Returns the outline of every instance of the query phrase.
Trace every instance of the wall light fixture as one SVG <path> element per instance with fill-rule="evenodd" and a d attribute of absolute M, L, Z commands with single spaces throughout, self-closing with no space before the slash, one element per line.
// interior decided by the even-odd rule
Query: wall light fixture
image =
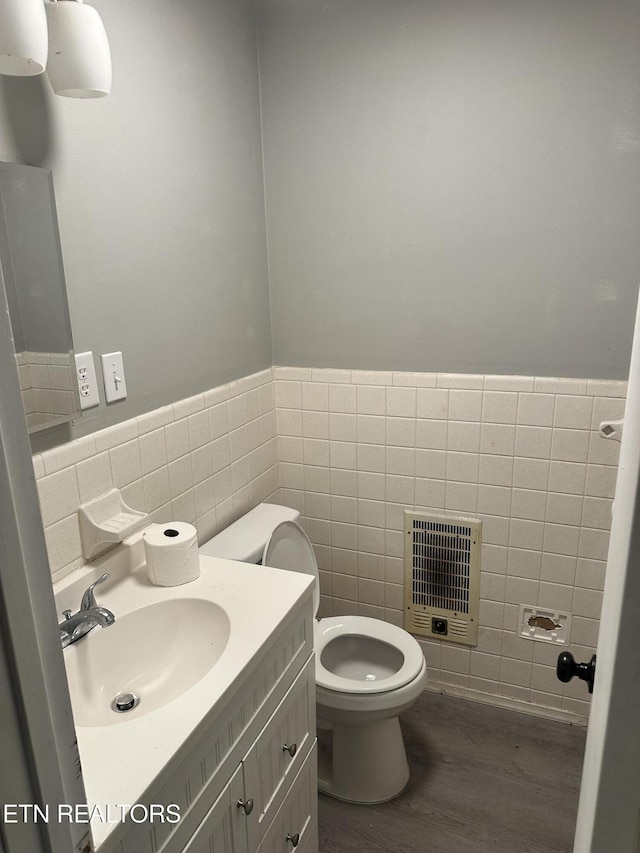
<path fill-rule="evenodd" d="M 110 94 L 112 81 L 112 71 L 110 49 L 106 32 L 99 14 L 96 9 L 79 0 L 58 0 L 46 4 L 46 16 L 48 24 L 49 53 L 46 70 L 53 88 L 57 95 L 78 98 L 98 98 Z"/>
<path fill-rule="evenodd" d="M 34 76 L 43 72 L 47 62 L 48 43 L 46 14 L 42 0 L 0 0 L 0 74 L 15 76 Z"/>
<path fill-rule="evenodd" d="M 0 0 L 0 74 L 16 76 L 34 76 L 46 70 L 54 92 L 59 95 L 76 98 L 97 98 L 111 94 L 112 70 L 109 42 L 101 19 L 96 9 L 80 0 L 9 0 Z"/>

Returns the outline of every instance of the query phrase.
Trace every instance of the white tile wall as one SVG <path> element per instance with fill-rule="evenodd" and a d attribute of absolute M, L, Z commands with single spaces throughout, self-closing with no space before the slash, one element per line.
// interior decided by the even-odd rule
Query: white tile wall
<path fill-rule="evenodd" d="M 582 682 L 563 685 L 554 677 L 558 646 L 519 639 L 515 631 L 520 603 L 567 610 L 573 614 L 572 653 L 584 660 L 592 654 L 596 642 L 619 446 L 598 436 L 599 421 L 623 416 L 627 383 L 541 377 L 428 374 L 308 369 L 276 367 L 274 371 L 279 469 L 279 501 L 299 508 L 320 560 L 323 615 L 361 613 L 402 625 L 402 511 L 404 507 L 476 515 L 483 519 L 480 645 L 472 650 L 424 640 L 431 682 L 478 691 L 586 716 L 589 697 Z"/>
<path fill-rule="evenodd" d="M 79 504 L 115 486 L 132 507 L 149 512 L 156 521 L 185 520 L 195 524 L 203 541 L 262 500 L 274 499 L 299 509 L 321 565 L 322 614 L 361 613 L 401 624 L 403 600 L 403 508 L 412 508 L 477 515 L 484 521 L 479 644 L 476 650 L 423 640 L 432 684 L 477 691 L 585 716 L 589 707 L 583 682 L 563 685 L 554 677 L 558 646 L 524 640 L 515 635 L 520 603 L 567 610 L 573 614 L 571 649 L 578 658 L 588 659 L 596 644 L 619 446 L 598 436 L 599 421 L 623 416 L 627 383 L 538 377 L 403 373 L 278 367 L 186 399 L 33 457 L 53 579 L 58 579 L 83 563 L 76 512 Z"/>
<path fill-rule="evenodd" d="M 75 411 L 76 401 L 74 390 L 75 372 L 68 353 L 57 353 L 24 351 L 16 354 L 24 409 L 28 426 L 30 430 L 54 425 L 58 422 L 65 421 Z"/>
<path fill-rule="evenodd" d="M 268 370 L 162 408 L 35 456 L 34 462 L 51 571 L 55 581 L 83 564 L 77 514 L 78 506 L 114 487 L 119 488 L 125 500 L 132 508 L 148 512 L 154 521 L 182 520 L 195 524 L 202 542 L 256 504 L 273 496 L 277 487 L 276 421 L 272 371 Z"/>

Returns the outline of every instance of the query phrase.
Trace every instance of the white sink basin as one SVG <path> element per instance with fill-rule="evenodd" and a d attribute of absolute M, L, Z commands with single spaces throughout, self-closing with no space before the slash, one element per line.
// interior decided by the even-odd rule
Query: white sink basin
<path fill-rule="evenodd" d="M 224 609 L 212 601 L 193 598 L 179 598 L 152 603 L 117 617 L 115 623 L 107 628 L 95 629 L 65 650 L 64 655 L 75 721 L 78 726 L 105 726 L 124 723 L 158 709 L 179 697 L 201 680 L 219 660 L 229 640 L 230 621 Z M 110 707 L 118 693 L 136 693 L 140 698 L 139 705 L 125 712 L 118 712 Z"/>

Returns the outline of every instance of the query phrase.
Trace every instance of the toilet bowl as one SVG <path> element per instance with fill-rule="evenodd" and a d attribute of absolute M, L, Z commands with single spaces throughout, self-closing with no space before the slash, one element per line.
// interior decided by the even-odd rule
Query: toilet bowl
<path fill-rule="evenodd" d="M 399 627 L 373 618 L 358 616 L 315 618 L 314 643 L 316 659 L 316 689 L 319 753 L 319 790 L 337 798 L 358 803 L 377 803 L 392 799 L 402 792 L 409 779 L 409 769 L 398 716 L 411 706 L 426 686 L 427 674 L 423 653 L 416 639 Z M 200 553 L 312 574 L 317 578 L 313 594 L 316 617 L 319 603 L 318 568 L 313 548 L 306 534 L 298 524 L 299 514 L 296 510 L 271 504 L 261 504 L 199 548 Z"/>

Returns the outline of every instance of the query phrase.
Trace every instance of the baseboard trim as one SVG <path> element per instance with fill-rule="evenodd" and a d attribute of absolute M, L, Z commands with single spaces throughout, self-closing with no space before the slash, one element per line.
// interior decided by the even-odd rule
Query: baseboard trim
<path fill-rule="evenodd" d="M 553 720 L 581 727 L 586 727 L 589 720 L 586 716 L 563 710 L 552 708 L 507 697 L 490 694 L 464 687 L 431 681 L 426 688 L 425 692 L 439 693 L 511 710 L 521 713 Z"/>

